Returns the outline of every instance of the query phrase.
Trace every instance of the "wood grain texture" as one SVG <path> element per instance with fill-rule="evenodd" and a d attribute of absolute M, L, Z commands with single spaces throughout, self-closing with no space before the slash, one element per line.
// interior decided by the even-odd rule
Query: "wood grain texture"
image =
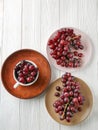
<path fill-rule="evenodd" d="M 42 53 L 46 56 L 47 56 L 46 51 L 46 47 L 47 41 L 52 32 L 57 28 L 59 28 L 59 0 L 41 0 L 41 11 L 40 22 L 41 22 L 40 24 L 41 28 L 40 26 L 41 31 L 40 29 L 41 35 L 41 44 L 40 48 Z M 60 129 L 60 125 L 56 123 L 54 122 L 56 121 L 51 120 L 51 118 L 48 114 L 45 107 L 45 101 L 44 97 L 45 93 L 42 98 L 42 95 L 40 98 L 40 130 L 44 130 L 42 129 L 47 130 L 45 129 L 50 130 L 54 129 L 58 130 Z M 52 69 L 52 74 L 51 81 L 53 81 L 58 75 L 59 77 L 59 71 L 57 72 L 55 68 L 51 65 Z"/>
<path fill-rule="evenodd" d="M 44 97 L 45 93 L 38 97 L 33 99 L 27 100 L 21 100 L 17 99 L 12 96 L 4 89 L 3 85 L 1 85 L 0 90 L 0 109 L 1 107 L 0 114 L 0 130 L 32 130 L 30 129 L 39 130 L 55 130 L 53 129 L 59 130 L 63 130 L 67 129 L 72 130 L 77 130 L 79 129 L 84 130 L 88 130 L 97 129 L 98 115 L 97 117 L 98 110 L 98 106 L 97 102 L 98 96 L 98 85 L 97 87 L 98 79 L 98 41 L 98 0 L 41 0 L 0 0 L 0 46 L 1 44 L 0 51 L 0 58 L 2 63 L 8 55 L 20 48 L 27 48 L 34 49 L 39 51 L 47 57 L 46 51 L 46 47 L 47 41 L 49 37 L 53 32 L 59 28 L 68 26 L 71 27 L 75 27 L 80 29 L 86 33 L 90 37 L 92 41 L 93 51 L 93 58 L 90 64 L 84 69 L 73 73 L 77 77 L 82 78 L 90 87 L 94 94 L 94 106 L 93 111 L 89 118 L 81 124 L 73 127 L 69 127 L 60 125 L 51 119 L 46 110 L 44 101 Z M 60 76 L 61 76 L 62 72 L 57 70 L 51 64 L 52 72 L 51 82 Z"/>
<path fill-rule="evenodd" d="M 2 62 L 1 64 L 2 58 L 2 51 L 1 53 L 2 49 L 1 48 L 2 44 L 2 40 L 3 28 L 3 0 L 1 0 L 0 3 L 0 71 L 1 73 L 1 68 Z M 0 88 L 0 105 L 1 103 L 1 87 Z M 1 82 L 0 81 L 0 86 L 1 86 Z M 0 77 L 1 79 L 1 74 Z M 1 112 L 0 115 L 1 117 Z"/>
<path fill-rule="evenodd" d="M 40 0 L 23 0 L 22 3 L 22 20 L 21 18 L 22 26 L 22 48 L 26 48 L 35 49 L 38 51 L 40 51 Z M 40 124 L 40 117 L 39 119 L 40 111 L 40 106 L 39 97 L 37 97 L 35 98 L 27 101 L 21 100 L 20 103 L 20 130 L 25 130 L 29 129 L 29 130 L 33 129 L 38 130 L 40 129 L 39 122 Z M 30 113 L 32 114 L 29 114 Z"/>
<path fill-rule="evenodd" d="M 2 41 L 2 32 L 3 20 L 3 0 L 0 0 L 0 47 L 1 49 Z"/>
<path fill-rule="evenodd" d="M 15 1 L 11 0 L 4 0 L 3 3 L 3 8 L 4 6 L 3 13 L 3 27 L 2 44 L 2 63 L 8 55 L 17 49 L 19 49 L 21 45 L 21 1 L 19 0 Z M 3 122 L 0 125 L 0 129 L 3 130 L 7 130 L 7 129 L 11 130 L 15 129 L 19 129 L 19 100 L 18 100 L 12 96 L 4 89 L 3 84 L 1 87 L 1 101 L 0 105 L 1 109 L 0 114 L 0 122 Z"/>

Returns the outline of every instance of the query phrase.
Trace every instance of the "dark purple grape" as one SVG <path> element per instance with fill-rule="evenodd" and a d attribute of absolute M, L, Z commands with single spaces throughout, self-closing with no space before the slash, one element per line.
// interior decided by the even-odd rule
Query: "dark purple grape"
<path fill-rule="evenodd" d="M 66 76 L 68 77 L 71 77 L 71 73 L 66 72 Z"/>
<path fill-rule="evenodd" d="M 72 100 L 70 103 L 71 106 L 74 106 L 74 102 Z"/>
<path fill-rule="evenodd" d="M 72 113 L 76 113 L 77 111 L 75 107 L 71 107 L 71 111 Z"/>
<path fill-rule="evenodd" d="M 80 90 L 79 89 L 75 89 L 74 92 L 76 93 L 80 93 Z"/>
<path fill-rule="evenodd" d="M 53 107 L 57 108 L 57 104 L 55 103 L 54 102 Z"/>
<path fill-rule="evenodd" d="M 64 100 L 62 99 L 60 99 L 59 102 L 63 105 L 64 104 Z"/>
<path fill-rule="evenodd" d="M 82 101 L 78 103 L 80 104 L 78 105 L 83 105 L 83 101 Z"/>
<path fill-rule="evenodd" d="M 82 110 L 82 108 L 80 107 L 78 107 L 78 111 L 81 112 Z"/>
<path fill-rule="evenodd" d="M 58 106 L 58 110 L 61 111 L 62 110 L 62 106 Z"/>
<path fill-rule="evenodd" d="M 85 46 L 81 45 L 78 47 L 82 50 L 85 48 L 83 47 Z"/>
<path fill-rule="evenodd" d="M 65 97 L 64 100 L 64 102 L 65 104 L 69 102 L 69 98 Z"/>
<path fill-rule="evenodd" d="M 55 108 L 55 112 L 58 113 L 59 112 L 58 108 Z"/>
<path fill-rule="evenodd" d="M 79 102 L 83 101 L 83 97 L 81 96 L 79 96 L 78 99 Z"/>
<path fill-rule="evenodd" d="M 71 91 L 71 86 L 68 86 L 66 87 L 68 91 Z"/>
<path fill-rule="evenodd" d="M 63 94 L 59 97 L 62 99 L 64 99 L 64 95 Z"/>
<path fill-rule="evenodd" d="M 63 111 L 59 111 L 59 115 L 62 115 L 63 113 Z"/>
<path fill-rule="evenodd" d="M 73 103 L 78 103 L 78 98 L 73 98 Z"/>
<path fill-rule="evenodd" d="M 71 107 L 69 105 L 67 108 L 67 111 L 71 111 Z"/>
<path fill-rule="evenodd" d="M 23 67 L 26 63 L 26 61 L 24 60 L 21 61 L 21 66 Z"/>
<path fill-rule="evenodd" d="M 60 86 L 56 86 L 56 90 L 59 91 L 61 90 Z"/>
<path fill-rule="evenodd" d="M 71 117 L 72 117 L 72 113 L 68 111 L 67 113 L 66 111 L 66 116 Z"/>
<path fill-rule="evenodd" d="M 61 78 L 63 79 L 61 81 L 64 83 L 66 83 L 66 79 Z"/>
<path fill-rule="evenodd" d="M 69 97 L 69 93 L 67 92 L 65 92 L 64 95 L 64 97 Z"/>
<path fill-rule="evenodd" d="M 66 116 L 66 121 L 68 122 L 72 121 L 71 120 L 69 116 Z"/>
<path fill-rule="evenodd" d="M 55 96 L 58 97 L 60 96 L 60 93 L 56 92 L 55 91 Z"/>
<path fill-rule="evenodd" d="M 72 88 L 73 91 L 75 88 L 75 86 L 70 87 Z"/>
<path fill-rule="evenodd" d="M 69 80 L 68 82 L 67 80 L 66 85 L 71 86 L 71 82 Z"/>
<path fill-rule="evenodd" d="M 74 91 L 70 91 L 69 93 L 70 97 L 72 97 L 74 93 L 72 92 Z"/>
<path fill-rule="evenodd" d="M 74 93 L 74 97 L 77 98 L 79 94 L 78 93 Z"/>
<path fill-rule="evenodd" d="M 68 91 L 66 87 L 62 90 L 65 92 L 67 92 Z"/>

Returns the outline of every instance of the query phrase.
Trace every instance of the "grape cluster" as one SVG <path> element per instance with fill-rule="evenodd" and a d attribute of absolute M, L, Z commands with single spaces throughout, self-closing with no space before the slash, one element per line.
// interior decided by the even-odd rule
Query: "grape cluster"
<path fill-rule="evenodd" d="M 62 120 L 66 119 L 67 122 L 70 122 L 72 117 L 73 117 L 74 113 L 78 113 L 77 112 L 82 110 L 82 106 L 84 103 L 85 99 L 82 95 L 80 91 L 80 86 L 79 82 L 75 81 L 75 77 L 70 75 L 72 74 L 71 73 L 67 73 L 63 75 L 61 80 L 62 82 L 63 87 L 57 86 L 56 85 L 56 90 L 57 92 L 55 94 L 56 97 L 58 97 L 58 101 L 57 99 L 53 104 L 53 106 L 55 110 L 55 112 L 59 114 L 60 118 L 60 120 Z"/>
<path fill-rule="evenodd" d="M 24 84 L 27 84 L 33 82 L 36 78 L 38 73 L 38 69 L 39 68 L 35 67 L 36 66 L 31 63 L 25 60 L 22 60 L 17 66 L 16 64 L 15 71 L 15 76 L 18 81 Z"/>
<path fill-rule="evenodd" d="M 78 50 L 83 50 L 84 48 L 84 47 L 81 42 L 81 35 L 77 35 L 75 34 L 73 29 L 69 29 L 65 28 L 66 29 L 62 29 L 56 32 L 55 36 L 49 39 L 51 40 L 48 41 L 48 45 L 51 50 L 50 55 L 53 56 L 51 57 L 55 59 L 57 64 L 63 66 L 61 67 L 66 67 L 73 68 L 80 67 L 82 63 L 82 61 L 83 53 L 79 53 Z"/>

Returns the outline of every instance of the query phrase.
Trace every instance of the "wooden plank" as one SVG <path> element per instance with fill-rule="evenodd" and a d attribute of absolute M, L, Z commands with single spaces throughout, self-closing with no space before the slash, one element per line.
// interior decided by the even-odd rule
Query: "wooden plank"
<path fill-rule="evenodd" d="M 0 69 L 1 67 L 2 63 L 1 65 L 2 57 L 2 52 L 1 51 L 2 51 L 1 47 L 2 49 L 2 39 L 3 29 L 2 24 L 3 26 L 3 0 L 0 1 Z M 1 87 L 0 88 L 0 102 L 1 100 Z M 0 81 L 0 86 L 1 86 L 1 82 Z M 1 73 L 1 68 L 0 71 Z M 1 75 L 0 77 L 1 79 Z"/>
<path fill-rule="evenodd" d="M 46 1 L 41 1 L 41 24 L 40 22 L 41 26 L 41 49 L 40 49 L 43 54 L 47 57 L 46 48 L 47 43 L 48 39 L 53 32 L 59 28 L 59 0 L 48 0 Z M 45 101 L 43 96 L 46 94 L 44 92 L 44 94 L 40 96 L 40 130 L 44 130 L 42 129 L 47 130 L 45 129 L 50 130 L 55 130 L 53 129 L 59 130 L 60 125 L 53 120 L 50 116 L 46 110 L 45 105 Z M 51 69 L 52 74 L 51 81 L 55 80 L 58 76 L 59 78 L 59 71 L 51 65 L 51 67 L 52 71 Z"/>
<path fill-rule="evenodd" d="M 4 18 L 3 25 L 2 46 L 2 63 L 8 55 L 15 51 L 16 49 L 20 49 L 21 45 L 21 1 L 19 0 L 4 0 Z M 16 130 L 14 129 L 18 130 L 19 128 L 19 99 L 17 99 L 12 96 L 4 89 L 3 84 L 1 87 L 1 98 L 0 109 L 1 107 L 0 116 L 0 129 L 3 130 Z"/>
<path fill-rule="evenodd" d="M 35 0 L 32 1 L 32 0 L 27 1 L 23 0 L 23 10 L 22 25 L 22 44 L 23 46 L 21 47 L 25 48 L 29 48 L 34 49 L 39 51 L 40 49 L 40 14 L 41 16 L 40 11 L 40 1 L 38 0 L 35 1 Z"/>
<path fill-rule="evenodd" d="M 96 83 L 98 79 L 98 70 L 97 72 L 98 67 L 96 63 L 97 63 L 96 59 L 98 59 L 96 56 L 98 55 L 98 50 L 97 52 L 98 45 L 96 44 L 98 41 L 97 36 L 98 32 L 97 27 L 98 27 L 97 22 L 98 9 L 97 4 L 98 4 L 97 0 L 93 1 L 94 0 L 79 0 L 81 1 L 75 0 L 77 1 L 69 0 L 63 0 L 61 1 L 60 2 L 60 26 L 64 26 L 67 27 L 67 26 L 71 27 L 75 27 L 80 29 L 86 33 L 92 40 L 93 52 L 93 54 L 95 50 L 95 54 L 93 56 L 93 60 L 91 60 L 90 64 L 82 70 L 75 72 L 73 72 L 73 76 L 74 75 L 81 78 L 86 82 L 88 83 L 88 84 L 96 95 L 98 94 L 97 84 Z M 90 117 L 81 124 L 77 126 L 71 127 L 69 127 L 67 128 L 71 130 L 86 129 L 96 129 L 96 120 L 94 114 L 94 112 L 97 106 L 94 101 L 95 108 L 93 108 L 93 111 Z M 61 126 L 61 130 L 65 130 L 67 127 L 65 126 Z M 93 74 L 93 79 L 92 77 Z M 97 76 L 97 80 L 96 78 Z"/>
<path fill-rule="evenodd" d="M 2 31 L 3 19 L 3 0 L 0 0 L 0 47 L 1 49 L 2 41 Z M 1 63 L 1 62 L 0 61 L 0 63 Z"/>
<path fill-rule="evenodd" d="M 32 0 L 27 1 L 23 0 L 22 9 L 22 48 L 25 48 L 34 49 L 38 51 L 40 51 L 40 1 L 38 0 L 37 1 L 35 0 L 32 1 Z M 24 101 L 26 100 L 21 100 L 20 103 L 20 130 L 32 130 L 30 129 L 38 130 L 40 129 L 39 125 L 40 117 L 39 118 L 40 113 L 39 106 L 40 106 L 39 101 L 39 97 L 36 97 L 36 98 L 28 100 Z"/>

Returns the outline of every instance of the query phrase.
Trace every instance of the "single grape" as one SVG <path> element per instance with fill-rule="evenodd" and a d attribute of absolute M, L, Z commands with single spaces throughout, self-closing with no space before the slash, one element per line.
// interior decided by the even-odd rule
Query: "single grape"
<path fill-rule="evenodd" d="M 81 112 L 82 110 L 82 108 L 80 107 L 78 107 L 78 111 Z"/>
<path fill-rule="evenodd" d="M 65 97 L 64 100 L 64 102 L 65 104 L 69 102 L 69 98 Z"/>
<path fill-rule="evenodd" d="M 58 110 L 61 111 L 62 110 L 62 106 L 58 106 Z"/>
<path fill-rule="evenodd" d="M 71 91 L 71 86 L 68 86 L 66 87 L 68 91 Z"/>
<path fill-rule="evenodd" d="M 57 108 L 57 104 L 55 103 L 53 103 L 53 107 Z"/>
<path fill-rule="evenodd" d="M 79 89 L 75 89 L 74 92 L 76 93 L 80 93 L 80 90 Z"/>
<path fill-rule="evenodd" d="M 60 86 L 56 86 L 56 90 L 59 91 L 61 90 Z"/>
<path fill-rule="evenodd" d="M 64 104 L 64 100 L 62 99 L 60 99 L 59 102 L 63 105 Z"/>
<path fill-rule="evenodd" d="M 66 87 L 62 90 L 65 92 L 67 92 L 68 91 Z"/>
<path fill-rule="evenodd" d="M 83 97 L 81 96 L 79 96 L 78 99 L 79 102 L 83 101 Z"/>
<path fill-rule="evenodd" d="M 64 95 L 63 94 L 59 97 L 62 99 L 64 99 Z"/>
<path fill-rule="evenodd" d="M 71 107 L 69 105 L 67 108 L 67 111 L 71 111 Z"/>
<path fill-rule="evenodd" d="M 72 92 L 74 91 L 70 91 L 69 93 L 70 97 L 72 97 L 74 93 Z"/>
<path fill-rule="evenodd" d="M 66 121 L 68 122 L 72 121 L 71 120 L 69 116 L 66 116 Z"/>
<path fill-rule="evenodd" d="M 73 98 L 73 102 L 76 103 L 78 102 L 78 98 Z"/>
<path fill-rule="evenodd" d="M 58 108 L 55 108 L 55 112 L 58 113 L 59 112 Z"/>
<path fill-rule="evenodd" d="M 78 93 L 74 93 L 74 97 L 77 98 L 79 94 Z"/>
<path fill-rule="evenodd" d="M 59 111 L 59 115 L 62 115 L 63 113 L 63 111 Z"/>
<path fill-rule="evenodd" d="M 69 97 L 69 93 L 67 92 L 65 92 L 64 95 L 64 97 Z"/>
<path fill-rule="evenodd" d="M 55 96 L 58 97 L 60 96 L 60 93 L 56 92 L 55 91 Z"/>
<path fill-rule="evenodd" d="M 67 113 L 66 111 L 66 116 L 71 117 L 72 117 L 72 114 L 69 110 Z"/>

